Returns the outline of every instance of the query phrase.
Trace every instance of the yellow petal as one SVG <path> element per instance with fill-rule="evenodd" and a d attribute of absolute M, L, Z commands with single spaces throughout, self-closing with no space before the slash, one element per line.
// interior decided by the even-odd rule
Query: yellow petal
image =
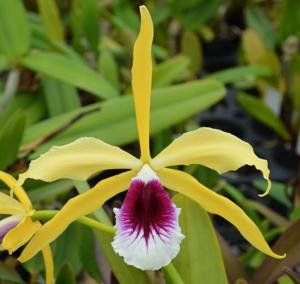
<path fill-rule="evenodd" d="M 221 216 L 233 224 L 248 241 L 255 247 L 266 254 L 279 259 L 284 258 L 286 255 L 279 255 L 273 252 L 265 240 L 261 232 L 252 220 L 245 214 L 241 208 L 228 199 L 210 190 L 206 187 L 198 182 L 196 179 L 184 172 L 171 169 L 160 169 L 157 173 L 163 185 L 170 189 L 180 193 L 195 201 L 204 209 L 212 214 L 216 214 Z"/>
<path fill-rule="evenodd" d="M 8 195 L 1 192 L 0 193 L 0 214 L 10 215 L 14 215 L 18 214 L 25 215 L 25 210 L 21 203 L 20 203 L 16 200 Z"/>
<path fill-rule="evenodd" d="M 85 180 L 93 174 L 100 171 L 110 169 L 128 169 L 139 168 L 141 165 L 141 161 L 119 148 L 108 144 L 98 139 L 85 137 L 78 139 L 71 143 L 63 146 L 54 146 L 49 151 L 42 155 L 37 159 L 31 162 L 28 170 L 19 176 L 19 184 L 22 184 L 28 178 L 38 179 L 49 182 L 59 179 L 64 178 L 79 180 Z"/>
<path fill-rule="evenodd" d="M 128 188 L 131 180 L 137 173 L 137 171 L 133 170 L 106 179 L 101 181 L 94 187 L 90 190 L 73 198 L 68 201 L 55 217 L 42 226 L 42 227 L 35 235 L 23 251 L 19 259 L 21 262 L 25 262 L 31 258 L 48 244 L 55 240 L 71 223 L 80 217 L 91 213 L 95 211 L 103 205 L 107 200 Z"/>
<path fill-rule="evenodd" d="M 141 22 L 140 32 L 134 46 L 133 56 L 132 77 L 132 87 L 134 98 L 137 124 L 141 153 L 141 159 L 146 163 L 150 160 L 149 137 L 149 130 L 150 102 L 152 75 L 152 66 L 151 47 L 153 39 L 153 25 L 151 17 L 146 7 L 144 6 L 140 6 Z"/>
<path fill-rule="evenodd" d="M 53 284 L 54 282 L 54 269 L 52 253 L 50 246 L 51 245 L 47 245 L 42 249 L 42 253 L 44 261 L 46 274 L 46 284 Z"/>
<path fill-rule="evenodd" d="M 151 161 L 151 165 L 154 170 L 157 170 L 165 167 L 179 165 L 200 164 L 215 170 L 220 174 L 230 171 L 236 170 L 245 165 L 254 166 L 261 171 L 263 176 L 266 180 L 268 185 L 265 193 L 260 196 L 266 195 L 269 192 L 271 185 L 269 178 L 269 171 L 267 161 L 256 156 L 250 144 L 247 143 L 233 135 L 219 130 L 205 127 L 203 127 L 194 131 L 188 132 L 176 139 Z"/>
<path fill-rule="evenodd" d="M 30 211 L 32 209 L 32 205 L 30 200 L 27 195 L 25 191 L 22 187 L 18 185 L 16 180 L 10 175 L 4 172 L 0 171 L 0 180 L 2 180 L 12 191 L 13 192 L 24 207 L 26 211 Z"/>
<path fill-rule="evenodd" d="M 7 250 L 9 251 L 9 255 L 15 251 L 20 247 L 30 240 L 34 233 L 40 228 L 41 224 L 38 222 L 34 222 L 32 221 L 30 216 L 26 216 L 18 225 L 7 233 L 4 238 L 2 242 L 2 246 Z"/>

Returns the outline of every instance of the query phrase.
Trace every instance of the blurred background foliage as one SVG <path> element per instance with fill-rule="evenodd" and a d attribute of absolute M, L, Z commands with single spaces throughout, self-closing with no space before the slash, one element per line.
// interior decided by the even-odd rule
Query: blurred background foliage
<path fill-rule="evenodd" d="M 203 126 L 211 126 L 230 132 L 251 143 L 258 154 L 269 161 L 273 186 L 270 196 L 261 200 L 256 194 L 264 189 L 264 184 L 253 169 L 245 167 L 236 174 L 227 174 L 219 178 L 212 170 L 198 166 L 189 166 L 184 169 L 213 189 L 229 197 L 242 207 L 260 228 L 276 252 L 286 252 L 288 257 L 280 261 L 269 258 L 248 245 L 234 228 L 216 216 L 211 221 L 199 206 L 180 196 L 174 196 L 174 202 L 182 208 L 181 225 L 186 236 L 180 253 L 173 264 L 185 284 L 209 283 L 299 283 L 300 241 L 300 186 L 299 165 L 300 141 L 299 135 L 300 119 L 300 5 L 298 0 L 171 0 L 159 1 L 99 0 L 11 0 L 0 2 L 0 169 L 16 175 L 25 170 L 30 161 L 54 145 L 61 145 L 83 136 L 92 136 L 122 147 L 137 155 L 137 136 L 134 111 L 130 88 L 132 55 L 132 47 L 139 28 L 138 6 L 145 3 L 153 16 L 155 28 L 153 51 L 153 86 L 151 116 L 151 140 L 153 155 L 157 153 L 181 132 Z M 134 283 L 173 283 L 168 274 L 144 272 L 128 266 L 113 252 L 110 245 L 111 235 L 97 232 L 78 224 L 74 224 L 53 244 L 57 283 Z M 87 183 L 80 183 L 63 180 L 48 184 L 36 181 L 28 181 L 25 186 L 36 208 L 57 209 L 70 197 L 87 189 L 109 173 L 102 173 Z M 22 266 L 18 264 L 15 256 L 1 253 L 0 274 L 1 283 L 43 283 L 42 275 L 43 265 L 39 256 Z M 112 224 L 111 207 L 121 205 L 122 194 L 97 212 L 94 217 L 107 224 Z"/>

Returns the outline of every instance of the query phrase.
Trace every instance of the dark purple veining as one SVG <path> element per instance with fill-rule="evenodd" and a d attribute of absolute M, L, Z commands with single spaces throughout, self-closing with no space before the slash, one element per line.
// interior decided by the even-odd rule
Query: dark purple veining
<path fill-rule="evenodd" d="M 132 181 L 132 182 L 120 211 L 120 222 L 122 230 L 130 234 L 135 234 L 136 238 L 142 232 L 147 245 L 150 237 L 155 233 L 160 237 L 167 236 L 172 230 L 176 224 L 176 209 L 171 200 L 168 194 L 164 189 L 159 180 L 154 179 L 146 183 L 142 180 L 137 179 Z"/>

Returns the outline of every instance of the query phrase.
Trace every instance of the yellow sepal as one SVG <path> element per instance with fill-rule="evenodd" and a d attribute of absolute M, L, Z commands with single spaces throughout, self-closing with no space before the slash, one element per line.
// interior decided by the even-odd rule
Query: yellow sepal
<path fill-rule="evenodd" d="M 145 6 L 140 6 L 141 22 L 140 31 L 134 46 L 133 56 L 132 77 L 132 89 L 134 97 L 135 109 L 141 154 L 141 160 L 146 163 L 150 160 L 149 138 L 150 110 L 150 102 L 152 78 L 152 62 L 151 49 L 153 38 L 153 24 L 150 14 Z"/>
<path fill-rule="evenodd" d="M 31 162 L 28 170 L 19 176 L 19 184 L 22 184 L 27 178 L 38 179 L 49 182 L 59 179 L 66 178 L 77 180 L 85 180 L 93 174 L 104 170 L 113 169 L 130 169 L 139 168 L 141 165 L 141 161 L 118 147 L 113 146 L 95 138 L 83 137 L 85 138 L 80 138 L 69 144 L 61 146 L 55 146 L 35 160 Z"/>
<path fill-rule="evenodd" d="M 24 189 L 19 185 L 18 185 L 16 180 L 10 175 L 2 171 L 0 171 L 0 180 L 2 180 L 11 190 L 13 192 L 24 207 L 26 211 L 28 211 L 32 210 L 32 206 L 31 202 L 26 193 Z"/>
<path fill-rule="evenodd" d="M 68 201 L 55 217 L 42 226 L 42 228 L 38 231 L 27 245 L 19 258 L 22 263 L 30 259 L 43 248 L 54 240 L 74 221 L 80 217 L 92 213 L 102 206 L 107 200 L 128 188 L 131 180 L 137 173 L 135 169 L 100 181 L 99 183 L 90 190 L 73 198 Z"/>
<path fill-rule="evenodd" d="M 230 200 L 214 192 L 198 182 L 195 178 L 184 172 L 171 169 L 160 169 L 157 173 L 163 185 L 169 189 L 180 193 L 188 197 L 198 203 L 202 208 L 210 213 L 219 215 L 221 216 L 230 222 L 238 229 L 245 239 L 249 241 L 252 245 L 264 253 L 274 258 L 281 259 L 285 257 L 285 255 L 279 255 L 273 252 L 265 240 L 261 232 L 252 220 L 245 214 L 243 210 Z"/>
<path fill-rule="evenodd" d="M 220 174 L 230 171 L 236 170 L 245 165 L 254 166 L 260 171 L 267 182 L 267 189 L 261 196 L 268 194 L 271 186 L 271 182 L 269 178 L 269 171 L 267 161 L 256 156 L 251 145 L 235 136 L 220 130 L 204 127 L 199 128 L 199 129 L 185 133 L 176 139 L 154 158 L 150 163 L 153 169 L 156 170 L 171 166 L 179 165 L 200 164 L 215 170 Z"/>
<path fill-rule="evenodd" d="M 38 222 L 34 222 L 32 221 L 30 216 L 26 216 L 19 224 L 8 232 L 5 236 L 2 242 L 2 246 L 7 250 L 8 250 L 9 254 L 13 253 L 15 251 L 20 247 L 29 241 L 31 238 L 37 231 L 41 226 L 42 225 Z"/>

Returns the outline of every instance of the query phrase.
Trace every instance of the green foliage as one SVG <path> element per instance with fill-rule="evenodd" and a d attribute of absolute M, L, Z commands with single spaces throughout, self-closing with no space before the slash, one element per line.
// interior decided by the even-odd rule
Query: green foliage
<path fill-rule="evenodd" d="M 0 164 L 0 169 L 5 169 L 17 158 L 18 151 L 22 138 L 25 127 L 26 120 L 26 116 L 23 111 L 19 110 L 9 117 L 9 119 L 5 122 L 3 127 L 0 130 L 0 151 L 1 155 Z"/>
<path fill-rule="evenodd" d="M 252 96 L 245 93 L 239 93 L 236 98 L 242 107 L 256 119 L 260 121 L 271 128 L 281 136 L 285 139 L 289 139 L 290 137 L 289 133 L 285 126 L 279 118 L 260 100 Z"/>
<path fill-rule="evenodd" d="M 197 284 L 199 283 L 199 279 L 201 279 L 201 283 L 228 283 L 224 268 L 220 251 L 213 227 L 207 214 L 199 205 L 185 197 L 178 194 L 172 199 L 178 208 L 181 208 L 180 223 L 185 238 L 182 242 L 180 252 L 173 262 L 175 267 L 181 276 L 184 283 Z"/>
<path fill-rule="evenodd" d="M 12 0 L 10 1 L 1 1 L 0 4 L 0 51 L 4 53 L 8 57 L 11 59 L 16 59 L 20 56 L 25 54 L 29 50 L 30 44 L 30 28 L 25 9 L 21 0 Z"/>

